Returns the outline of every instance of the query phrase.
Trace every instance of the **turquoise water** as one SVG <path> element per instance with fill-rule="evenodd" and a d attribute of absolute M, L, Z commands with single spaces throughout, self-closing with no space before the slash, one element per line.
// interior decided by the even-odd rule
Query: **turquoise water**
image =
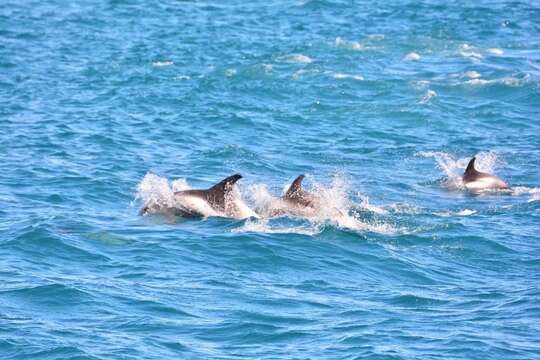
<path fill-rule="evenodd" d="M 537 2 L 503 1 L 445 2 L 431 1 L 270 1 L 251 3 L 240 1 L 109 1 L 83 2 L 6 0 L 0 6 L 0 359 L 235 359 L 239 358 L 330 359 L 540 359 L 540 120 L 540 8 Z M 237 189 L 250 207 L 259 208 L 276 199 L 298 174 L 307 173 L 306 185 L 348 215 L 342 220 L 321 212 L 313 218 L 288 217 L 240 220 L 217 218 L 187 220 L 160 215 L 137 216 L 139 208 L 147 201 L 165 201 L 174 188 L 206 187 L 237 171 L 244 176 Z M 510 194 L 473 195 L 463 191 L 457 181 L 469 158 L 477 154 L 479 168 L 496 173 L 513 187 Z"/>

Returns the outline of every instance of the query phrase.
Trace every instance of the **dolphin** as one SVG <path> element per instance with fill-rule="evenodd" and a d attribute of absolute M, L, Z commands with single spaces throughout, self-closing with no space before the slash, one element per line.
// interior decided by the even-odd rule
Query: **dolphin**
<path fill-rule="evenodd" d="M 464 174 L 462 178 L 464 184 L 467 189 L 472 191 L 495 190 L 503 190 L 510 189 L 506 182 L 494 175 L 489 174 L 478 171 L 474 168 L 476 158 L 474 156 L 469 162 Z"/>
<path fill-rule="evenodd" d="M 302 188 L 302 182 L 306 176 L 302 174 L 297 177 L 288 188 L 284 195 L 280 197 L 279 201 L 275 202 L 272 208 L 268 214 L 271 217 L 288 214 L 305 217 L 312 217 L 316 215 L 316 211 L 320 208 L 320 199 L 316 194 L 306 191 Z"/>
<path fill-rule="evenodd" d="M 285 194 L 281 197 L 279 202 L 270 213 L 270 216 L 280 216 L 286 214 L 310 218 L 313 217 L 320 217 L 343 218 L 345 217 L 344 213 L 337 208 L 323 203 L 323 199 L 318 195 L 312 192 L 308 192 L 302 188 L 302 182 L 306 176 L 302 174 L 297 177 L 291 184 Z"/>
<path fill-rule="evenodd" d="M 289 205 L 297 207 L 307 207 L 314 208 L 317 204 L 319 200 L 317 196 L 302 189 L 302 182 L 306 175 L 301 174 L 292 183 L 282 198 L 283 201 Z"/>
<path fill-rule="evenodd" d="M 162 212 L 184 217 L 206 217 L 215 216 L 242 219 L 250 217 L 259 217 L 254 211 L 250 209 L 234 191 L 233 185 L 243 177 L 239 174 L 235 174 L 224 179 L 215 185 L 207 189 L 196 189 L 180 191 L 174 193 L 175 206 L 162 209 Z M 146 206 L 141 209 L 140 214 L 144 216 L 150 209 Z"/>

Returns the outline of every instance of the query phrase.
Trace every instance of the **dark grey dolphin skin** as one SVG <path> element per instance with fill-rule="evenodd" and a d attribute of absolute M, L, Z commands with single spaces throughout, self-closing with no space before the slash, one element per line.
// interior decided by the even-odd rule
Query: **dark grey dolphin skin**
<path fill-rule="evenodd" d="M 317 200 L 316 196 L 302 189 L 302 182 L 305 177 L 306 176 L 302 174 L 295 179 L 285 194 L 282 198 L 285 201 L 289 203 L 297 206 L 310 207 L 314 207 Z"/>
<path fill-rule="evenodd" d="M 493 175 L 487 173 L 481 172 L 475 169 L 475 162 L 476 158 L 474 156 L 469 162 L 462 178 L 463 182 L 467 188 L 475 190 L 488 189 L 509 189 L 508 185 L 504 181 L 497 177 Z"/>
<path fill-rule="evenodd" d="M 217 184 L 207 189 L 199 189 L 180 191 L 174 193 L 175 196 L 182 195 L 198 197 L 204 200 L 214 209 L 220 212 L 225 212 L 227 200 L 228 196 L 233 188 L 233 185 L 242 177 L 239 173 L 226 178 Z M 176 208 L 171 208 L 163 209 L 162 211 L 173 214 L 177 216 L 190 217 L 196 217 L 203 216 L 203 214 L 196 213 L 188 210 L 174 207 Z M 145 206 L 139 211 L 139 215 L 144 215 L 151 210 L 149 206 Z"/>

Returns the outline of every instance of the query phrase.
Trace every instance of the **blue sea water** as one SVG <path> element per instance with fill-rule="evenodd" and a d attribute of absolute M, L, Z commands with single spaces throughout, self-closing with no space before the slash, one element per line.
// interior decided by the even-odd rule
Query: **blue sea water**
<path fill-rule="evenodd" d="M 3 0 L 0 9 L 0 359 L 271 359 L 540 359 L 540 5 L 534 1 L 345 1 L 335 0 L 263 1 L 23 1 Z M 321 214 L 314 218 L 282 217 L 271 219 L 182 219 L 159 215 L 137 216 L 144 201 L 165 201 L 177 187 L 207 187 L 233 173 L 242 173 L 238 192 L 255 209 L 276 198 L 299 173 L 309 174 L 305 184 L 348 215 L 345 221 Z M 477 154 L 480 168 L 497 173 L 513 187 L 511 193 L 470 194 L 455 185 L 469 158 Z"/>

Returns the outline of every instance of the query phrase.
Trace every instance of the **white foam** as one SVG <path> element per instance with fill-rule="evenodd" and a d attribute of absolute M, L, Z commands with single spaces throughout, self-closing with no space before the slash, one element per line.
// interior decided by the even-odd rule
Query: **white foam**
<path fill-rule="evenodd" d="M 269 219 L 260 219 L 258 220 L 247 220 L 241 227 L 233 229 L 232 232 L 237 233 L 252 232 L 259 233 L 282 234 L 292 234 L 290 233 L 305 235 L 310 236 L 314 236 L 318 234 L 322 231 L 323 227 L 316 225 L 310 224 L 306 226 L 295 226 L 287 227 L 273 226 L 269 224 Z"/>
<path fill-rule="evenodd" d="M 335 45 L 338 47 L 342 47 L 351 49 L 356 50 L 361 50 L 365 48 L 363 45 L 358 42 L 345 40 L 339 37 L 337 37 L 335 41 Z"/>
<path fill-rule="evenodd" d="M 502 49 L 498 48 L 490 48 L 486 50 L 489 53 L 496 56 L 501 56 L 505 53 L 504 52 Z"/>
<path fill-rule="evenodd" d="M 478 60 L 483 58 L 482 54 L 476 51 L 474 51 L 474 47 L 466 43 L 460 46 L 459 54 L 464 57 L 473 59 L 474 60 Z"/>
<path fill-rule="evenodd" d="M 368 39 L 374 41 L 381 41 L 385 39 L 385 35 L 383 34 L 371 34 L 367 36 Z"/>
<path fill-rule="evenodd" d="M 435 213 L 433 214 L 442 217 L 464 216 L 469 216 L 474 214 L 478 212 L 476 210 L 466 209 L 462 209 L 464 210 L 454 211 L 448 211 Z"/>
<path fill-rule="evenodd" d="M 511 187 L 511 194 L 515 196 L 528 195 L 533 195 L 526 201 L 528 202 L 540 201 L 540 187 L 531 187 L 521 186 Z"/>
<path fill-rule="evenodd" d="M 259 215 L 250 208 L 244 201 L 241 194 L 236 187 L 230 194 L 231 197 L 228 202 L 229 206 L 226 210 L 226 214 L 227 216 L 239 219 L 254 218 L 259 218 Z"/>
<path fill-rule="evenodd" d="M 158 67 L 163 67 L 175 65 L 173 61 L 156 61 L 152 63 L 153 66 Z"/>
<path fill-rule="evenodd" d="M 360 195 L 361 202 L 359 206 L 364 209 L 377 214 L 386 214 L 389 212 L 386 210 L 382 207 L 371 204 L 370 204 L 368 196 L 364 196 Z"/>
<path fill-rule="evenodd" d="M 470 79 L 477 79 L 481 77 L 480 73 L 479 73 L 475 71 L 468 71 L 466 72 L 465 72 L 464 76 Z"/>
<path fill-rule="evenodd" d="M 182 178 L 181 179 L 177 179 L 172 181 L 171 183 L 172 191 L 175 192 L 187 190 L 190 188 L 186 180 Z"/>
<path fill-rule="evenodd" d="M 333 73 L 332 76 L 336 79 L 351 79 L 361 81 L 365 79 L 360 75 L 349 74 L 341 73 Z"/>
<path fill-rule="evenodd" d="M 432 98 L 437 96 L 437 94 L 435 91 L 428 89 L 426 92 L 419 101 L 420 104 L 425 104 L 429 102 Z"/>
<path fill-rule="evenodd" d="M 300 63 L 308 64 L 313 62 L 313 59 L 308 56 L 301 54 L 291 54 L 285 58 L 286 61 Z"/>
<path fill-rule="evenodd" d="M 528 76 L 524 77 L 526 78 L 521 79 L 513 77 L 506 77 L 495 79 L 488 80 L 475 78 L 464 82 L 465 84 L 474 86 L 478 86 L 493 85 L 497 84 L 504 85 L 512 87 L 517 87 L 521 85 L 528 80 Z"/>
<path fill-rule="evenodd" d="M 465 209 L 456 213 L 457 215 L 462 216 L 469 216 L 476 213 L 477 211 L 469 209 Z"/>
<path fill-rule="evenodd" d="M 225 72 L 225 76 L 230 77 L 231 77 L 237 74 L 237 70 L 233 68 L 229 68 L 231 69 L 226 69 Z"/>
<path fill-rule="evenodd" d="M 472 51 L 462 51 L 461 50 L 460 55 L 464 57 L 473 59 L 474 60 L 478 60 L 483 58 L 482 54 Z"/>
<path fill-rule="evenodd" d="M 271 73 L 273 69 L 273 65 L 271 64 L 262 64 L 263 70 L 264 68 L 265 73 Z"/>
<path fill-rule="evenodd" d="M 157 212 L 161 209 L 173 207 L 175 203 L 174 192 L 169 183 L 168 179 L 148 172 L 137 186 L 136 199 L 140 199 L 147 208 L 149 213 L 153 213 Z"/>
<path fill-rule="evenodd" d="M 421 56 L 418 53 L 414 52 L 409 52 L 404 58 L 404 60 L 409 61 L 416 61 L 420 60 Z"/>
<path fill-rule="evenodd" d="M 300 78 L 304 73 L 306 73 L 306 71 L 302 69 L 300 70 L 299 70 L 292 74 L 292 78 L 295 80 L 301 79 Z"/>

